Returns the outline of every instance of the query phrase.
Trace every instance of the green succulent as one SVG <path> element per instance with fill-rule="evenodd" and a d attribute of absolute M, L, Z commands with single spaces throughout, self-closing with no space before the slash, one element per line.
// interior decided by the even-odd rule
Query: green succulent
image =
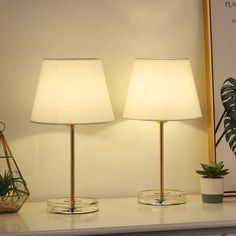
<path fill-rule="evenodd" d="M 223 161 L 219 162 L 220 163 L 212 162 L 212 161 L 208 164 L 203 164 L 201 163 L 202 170 L 196 170 L 197 173 L 201 175 L 205 178 L 220 178 L 230 173 L 229 170 L 230 169 L 224 169 L 224 166 Z"/>
<path fill-rule="evenodd" d="M 12 195 L 16 195 L 19 196 L 20 192 L 17 187 L 18 184 L 23 184 L 25 187 L 25 183 L 23 179 L 19 177 L 13 177 L 12 173 L 10 171 L 6 172 L 5 170 L 4 175 L 0 175 L 0 197 L 8 196 Z"/>

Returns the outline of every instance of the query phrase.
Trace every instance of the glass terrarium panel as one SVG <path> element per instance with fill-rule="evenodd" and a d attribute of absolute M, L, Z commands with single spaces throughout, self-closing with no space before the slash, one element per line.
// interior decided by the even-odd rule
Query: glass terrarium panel
<path fill-rule="evenodd" d="M 10 149 L 3 133 L 4 128 L 0 133 L 0 154 L 1 152 L 0 161 L 0 213 L 10 213 L 17 212 L 23 204 L 28 197 L 29 193 L 26 183 L 22 176 L 20 171 Z"/>

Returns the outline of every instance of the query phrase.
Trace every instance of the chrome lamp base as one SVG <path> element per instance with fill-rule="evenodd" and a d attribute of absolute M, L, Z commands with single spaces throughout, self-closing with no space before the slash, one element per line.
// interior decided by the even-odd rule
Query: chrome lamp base
<path fill-rule="evenodd" d="M 74 204 L 73 208 L 71 202 L 70 198 L 60 198 L 56 199 L 51 199 L 47 201 L 47 207 L 49 211 L 49 212 L 53 213 L 69 215 L 77 214 L 81 214 L 97 212 L 99 210 L 98 206 L 98 202 L 96 199 L 90 198 L 75 198 L 74 200 Z"/>
<path fill-rule="evenodd" d="M 171 190 L 165 189 L 164 192 L 163 196 L 161 196 L 160 190 L 145 190 L 138 193 L 138 202 L 142 204 L 148 205 L 161 206 L 175 205 L 184 204 L 185 202 L 185 192 L 184 192 L 177 190 Z"/>

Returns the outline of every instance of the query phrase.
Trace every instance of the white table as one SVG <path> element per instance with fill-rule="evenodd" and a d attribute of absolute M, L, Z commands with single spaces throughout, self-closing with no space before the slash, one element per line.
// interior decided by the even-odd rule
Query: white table
<path fill-rule="evenodd" d="M 224 233 L 236 233 L 236 198 L 225 198 L 223 204 L 202 204 L 200 195 L 188 195 L 186 204 L 173 206 L 154 207 L 138 204 L 136 198 L 102 199 L 99 200 L 100 211 L 95 213 L 89 214 L 69 216 L 49 213 L 47 211 L 45 202 L 26 202 L 18 214 L 6 214 L 0 215 L 0 236 L 5 235 L 32 235 L 36 236 L 43 235 L 103 235 L 110 234 L 145 235 L 205 235 L 209 234 L 220 235 Z"/>

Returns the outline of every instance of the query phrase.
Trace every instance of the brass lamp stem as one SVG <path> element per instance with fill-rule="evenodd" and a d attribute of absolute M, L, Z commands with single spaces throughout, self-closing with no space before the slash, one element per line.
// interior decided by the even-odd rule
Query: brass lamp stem
<path fill-rule="evenodd" d="M 164 200 L 164 125 L 165 121 L 160 121 L 160 199 L 159 201 L 161 204 Z"/>
<path fill-rule="evenodd" d="M 73 214 L 75 207 L 75 150 L 74 146 L 75 148 L 74 142 L 75 144 L 75 136 L 74 132 L 75 128 L 75 125 L 71 124 L 70 127 L 70 156 L 71 160 L 70 165 L 71 174 L 70 179 L 70 187 L 71 185 L 70 193 L 70 199 L 71 211 Z"/>

